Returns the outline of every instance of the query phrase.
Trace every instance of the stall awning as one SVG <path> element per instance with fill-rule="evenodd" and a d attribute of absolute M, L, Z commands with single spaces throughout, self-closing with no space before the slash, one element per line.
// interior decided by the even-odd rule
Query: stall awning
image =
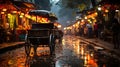
<path fill-rule="evenodd" d="M 103 0 L 98 4 L 109 4 L 116 5 L 120 5 L 120 1 L 116 0 Z"/>
<path fill-rule="evenodd" d="M 24 11 L 24 9 L 35 9 L 35 5 L 32 3 L 19 1 L 14 1 L 13 3 L 19 10 Z"/>
<path fill-rule="evenodd" d="M 0 0 L 0 11 L 2 9 L 15 10 L 25 11 L 25 9 L 31 10 L 29 9 L 35 9 L 35 5 L 32 3 L 20 1 L 16 1 L 8 0 Z"/>
<path fill-rule="evenodd" d="M 10 0 L 0 0 L 0 10 L 4 9 L 11 10 L 17 10 L 17 9 L 12 3 Z"/>
<path fill-rule="evenodd" d="M 58 20 L 58 17 L 57 19 L 56 15 L 49 11 L 45 10 L 33 10 L 29 11 L 29 14 L 32 15 L 39 16 L 43 17 L 48 18 L 51 20 Z"/>

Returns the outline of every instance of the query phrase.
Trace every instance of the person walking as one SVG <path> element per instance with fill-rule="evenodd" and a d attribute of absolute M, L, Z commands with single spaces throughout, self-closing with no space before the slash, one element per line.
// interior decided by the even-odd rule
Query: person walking
<path fill-rule="evenodd" d="M 2 44 L 5 40 L 5 31 L 2 25 L 0 25 L 0 44 Z"/>
<path fill-rule="evenodd" d="M 88 23 L 86 24 L 87 30 L 87 34 L 88 38 L 91 38 L 92 36 L 92 27 L 90 23 Z"/>
<path fill-rule="evenodd" d="M 98 26 L 97 22 L 95 22 L 94 27 L 94 34 L 97 39 L 98 37 Z"/>
<path fill-rule="evenodd" d="M 84 32 L 84 28 L 82 24 L 79 29 L 79 32 L 80 36 L 83 36 Z"/>
<path fill-rule="evenodd" d="M 103 29 L 104 31 L 104 26 L 102 20 L 99 20 L 98 25 L 98 38 L 101 38 L 99 39 L 103 38 L 102 33 Z"/>
<path fill-rule="evenodd" d="M 120 45 L 119 41 L 120 29 L 120 24 L 119 24 L 117 19 L 115 17 L 112 22 L 113 23 L 112 26 L 113 39 L 114 49 L 118 49 Z"/>

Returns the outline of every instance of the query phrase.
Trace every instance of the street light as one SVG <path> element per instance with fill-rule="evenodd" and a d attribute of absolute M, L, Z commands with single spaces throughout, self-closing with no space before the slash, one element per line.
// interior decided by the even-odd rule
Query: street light
<path fill-rule="evenodd" d="M 5 12 L 8 10 L 5 8 L 3 9 L 1 10 Z"/>
<path fill-rule="evenodd" d="M 115 10 L 115 12 L 119 12 L 119 10 Z"/>
<path fill-rule="evenodd" d="M 100 6 L 98 7 L 98 11 L 101 11 L 102 10 Z"/>
<path fill-rule="evenodd" d="M 85 18 L 86 19 L 88 19 L 86 15 Z"/>

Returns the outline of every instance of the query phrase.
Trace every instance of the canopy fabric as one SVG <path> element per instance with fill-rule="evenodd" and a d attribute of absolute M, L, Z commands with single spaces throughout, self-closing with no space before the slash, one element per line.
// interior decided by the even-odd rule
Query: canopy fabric
<path fill-rule="evenodd" d="M 13 5 L 9 4 L 0 4 L 0 10 L 3 9 L 13 10 L 17 10 Z"/>
<path fill-rule="evenodd" d="M 35 7 L 36 6 L 32 3 L 25 2 L 19 1 L 13 1 L 14 5 L 19 8 L 25 8 L 34 9 Z"/>
<path fill-rule="evenodd" d="M 55 16 L 56 15 L 51 12 L 46 10 L 32 10 L 28 12 L 30 13 L 28 14 L 32 15 L 45 17 L 50 19 L 54 19 L 57 20 L 57 17 Z"/>
<path fill-rule="evenodd" d="M 35 9 L 35 5 L 32 3 L 25 2 L 19 1 L 5 0 L 0 0 L 0 9 L 4 9 L 13 10 L 20 10 L 24 12 L 26 8 L 27 9 Z"/>
<path fill-rule="evenodd" d="M 0 10 L 4 9 L 11 10 L 17 10 L 17 9 L 12 3 L 10 0 L 0 0 Z"/>
<path fill-rule="evenodd" d="M 28 13 L 31 15 L 36 15 L 40 16 L 49 17 L 49 15 L 51 12 L 50 11 L 42 10 L 32 10 Z"/>

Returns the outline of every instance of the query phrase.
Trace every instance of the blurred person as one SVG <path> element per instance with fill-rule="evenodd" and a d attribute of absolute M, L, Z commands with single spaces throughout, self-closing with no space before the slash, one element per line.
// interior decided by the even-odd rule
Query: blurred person
<path fill-rule="evenodd" d="M 88 23 L 86 24 L 87 30 L 88 39 L 89 38 L 93 37 L 92 36 L 92 27 L 90 23 Z"/>
<path fill-rule="evenodd" d="M 82 24 L 79 29 L 79 32 L 80 36 L 83 36 L 84 32 L 84 28 Z"/>
<path fill-rule="evenodd" d="M 102 24 L 102 20 L 99 20 L 98 25 L 98 38 L 103 38 L 102 35 L 104 27 L 103 22 Z"/>
<path fill-rule="evenodd" d="M 3 43 L 4 41 L 4 29 L 2 25 L 0 25 L 0 43 Z"/>
<path fill-rule="evenodd" d="M 10 42 L 12 40 L 10 39 L 14 37 L 10 36 L 12 35 L 11 31 L 13 30 L 10 29 L 6 29 L 5 34 L 6 32 L 6 42 Z"/>
<path fill-rule="evenodd" d="M 86 26 L 84 28 L 84 37 L 88 36 L 87 35 L 87 32 L 88 30 Z"/>
<path fill-rule="evenodd" d="M 58 30 L 59 34 L 59 43 L 63 42 L 62 41 L 63 36 L 64 34 L 62 30 Z"/>
<path fill-rule="evenodd" d="M 98 37 L 98 26 L 97 22 L 95 22 L 94 27 L 94 34 L 97 39 Z"/>
<path fill-rule="evenodd" d="M 119 48 L 120 44 L 119 41 L 120 29 L 120 25 L 117 19 L 115 18 L 113 18 L 112 24 L 113 22 L 112 26 L 111 30 L 112 28 L 113 37 L 113 41 L 114 47 L 115 49 Z"/>

